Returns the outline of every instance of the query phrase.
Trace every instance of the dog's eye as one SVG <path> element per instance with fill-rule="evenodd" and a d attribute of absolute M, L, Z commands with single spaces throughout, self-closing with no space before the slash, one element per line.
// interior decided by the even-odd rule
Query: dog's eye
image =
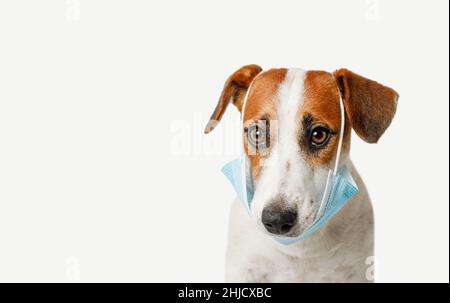
<path fill-rule="evenodd" d="M 314 128 L 313 128 L 311 132 L 310 139 L 310 144 L 316 147 L 320 147 L 325 145 L 328 141 L 330 136 L 330 131 L 326 128 L 322 126 L 318 126 Z"/>
<path fill-rule="evenodd" d="M 258 151 L 258 150 L 262 150 L 268 147 L 269 147 L 270 138 L 269 137 L 269 126 L 267 121 L 265 120 L 261 120 L 256 123 L 252 124 L 246 128 L 247 135 L 247 139 L 250 146 L 254 148 Z"/>

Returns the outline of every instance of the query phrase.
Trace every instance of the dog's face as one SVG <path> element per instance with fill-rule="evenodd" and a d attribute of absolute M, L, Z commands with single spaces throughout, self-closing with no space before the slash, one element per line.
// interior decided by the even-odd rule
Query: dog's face
<path fill-rule="evenodd" d="M 351 127 L 366 141 L 372 143 L 376 142 L 389 125 L 394 115 L 398 96 L 394 90 L 343 69 L 333 74 L 321 71 L 304 71 L 300 69 L 273 69 L 263 72 L 259 66 L 251 65 L 243 67 L 230 76 L 226 83 L 218 104 L 205 131 L 211 131 L 222 116 L 227 106 L 232 101 L 241 112 L 247 90 L 252 83 L 243 115 L 243 134 L 244 150 L 250 161 L 255 193 L 252 203 L 252 216 L 262 230 L 271 234 L 287 237 L 297 237 L 314 221 L 323 193 L 329 169 L 334 165 L 340 133 L 341 116 L 339 102 L 340 93 L 345 103 L 345 125 L 340 163 L 344 163 L 349 155 Z"/>

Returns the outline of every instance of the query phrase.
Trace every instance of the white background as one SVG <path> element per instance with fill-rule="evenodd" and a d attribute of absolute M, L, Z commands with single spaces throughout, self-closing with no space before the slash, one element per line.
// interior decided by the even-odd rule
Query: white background
<path fill-rule="evenodd" d="M 377 145 L 369 145 L 353 135 L 352 157 L 369 189 L 376 213 L 376 277 L 378 282 L 449 282 L 449 140 L 448 1 L 376 1 L 372 0 L 324 1 L 139 1 L 85 0 L 22 1 L 0 1 L 0 281 L 62 281 L 223 282 L 228 212 L 234 192 L 220 172 L 221 165 L 237 155 L 227 142 L 232 142 L 238 115 L 234 108 L 227 111 L 224 123 L 208 136 L 202 136 L 203 126 L 215 106 L 225 79 L 241 65 L 255 63 L 265 67 L 297 67 L 332 71 L 343 66 L 394 88 L 400 93 L 398 112 L 391 126 Z"/>

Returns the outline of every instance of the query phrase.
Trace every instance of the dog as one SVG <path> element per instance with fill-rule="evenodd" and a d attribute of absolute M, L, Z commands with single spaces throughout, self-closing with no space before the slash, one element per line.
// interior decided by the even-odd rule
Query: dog
<path fill-rule="evenodd" d="M 234 104 L 243 116 L 243 132 L 244 152 L 249 162 L 255 191 L 250 215 L 238 198 L 234 201 L 230 216 L 226 262 L 226 282 L 373 282 L 374 228 L 373 209 L 366 187 L 349 158 L 351 129 L 367 143 L 376 143 L 391 123 L 395 113 L 399 95 L 393 89 L 359 75 L 347 69 L 340 69 L 332 73 L 321 71 L 308 71 L 282 68 L 263 71 L 258 65 L 247 65 L 236 71 L 227 79 L 217 105 L 205 129 L 208 134 L 219 122 L 229 104 Z M 279 244 L 274 237 L 297 237 L 311 224 L 318 212 L 317 206 L 327 181 L 327 173 L 334 165 L 340 130 L 341 120 L 340 99 L 345 107 L 345 125 L 342 137 L 342 149 L 339 160 L 340 166 L 346 165 L 360 191 L 342 209 L 317 231 L 303 240 L 289 245 Z M 241 113 L 245 101 L 245 112 Z"/>

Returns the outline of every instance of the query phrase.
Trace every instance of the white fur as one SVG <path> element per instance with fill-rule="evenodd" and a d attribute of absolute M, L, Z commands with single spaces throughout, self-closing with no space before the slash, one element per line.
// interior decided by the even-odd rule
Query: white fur
<path fill-rule="evenodd" d="M 299 224 L 287 235 L 295 236 L 301 233 L 313 220 L 322 196 L 327 176 L 327 168 L 311 168 L 301 156 L 298 143 L 298 122 L 297 113 L 303 102 L 305 71 L 298 69 L 290 69 L 277 93 L 277 127 L 273 128 L 271 120 L 271 152 L 263 167 L 260 177 L 255 185 L 255 194 L 252 204 L 252 216 L 250 217 L 239 201 L 235 201 L 231 214 L 227 257 L 226 280 L 233 282 L 368 282 L 366 272 L 371 264 L 366 265 L 366 260 L 373 255 L 373 218 L 371 204 L 363 183 L 347 156 L 343 155 L 344 159 L 342 165 L 349 164 L 350 170 L 360 190 L 359 194 L 349 202 L 341 211 L 316 233 L 301 242 L 286 246 L 278 243 L 265 229 L 261 222 L 262 209 L 278 195 L 282 194 L 289 205 L 297 207 Z"/>

